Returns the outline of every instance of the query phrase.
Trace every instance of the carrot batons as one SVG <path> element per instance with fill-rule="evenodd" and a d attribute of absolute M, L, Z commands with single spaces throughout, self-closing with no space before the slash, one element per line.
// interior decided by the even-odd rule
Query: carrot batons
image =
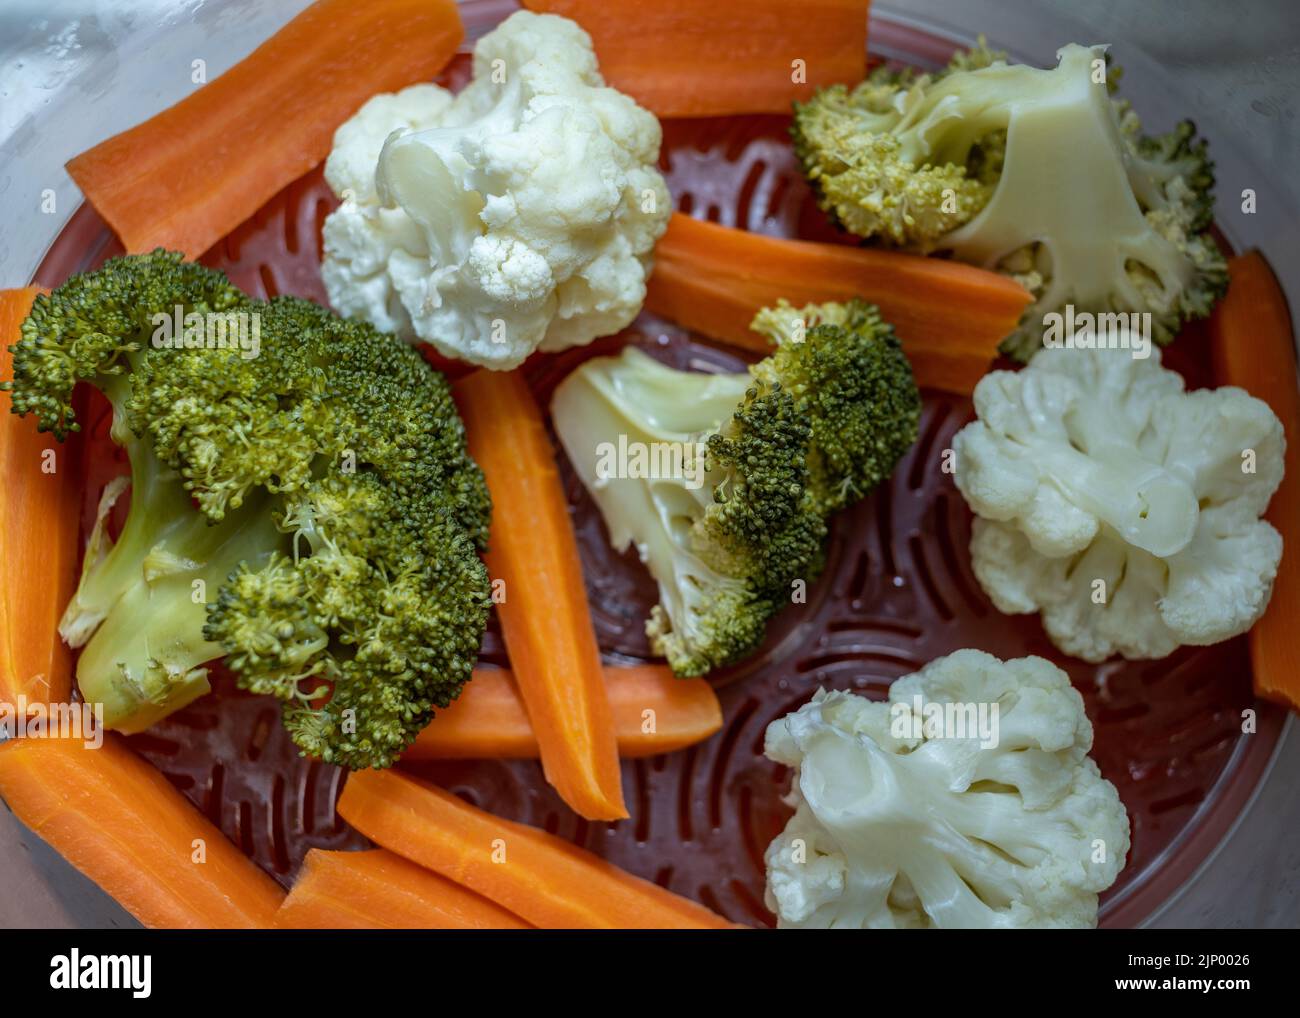
<path fill-rule="evenodd" d="M 879 306 L 884 318 L 896 328 L 920 387 L 968 394 L 996 356 L 998 343 L 1014 329 L 1031 295 L 1007 277 L 952 261 L 881 250 L 776 238 L 721 226 L 676 213 L 656 249 L 654 271 L 648 284 L 647 309 L 706 336 L 765 354 L 772 350 L 767 340 L 748 329 L 755 312 L 786 297 L 794 306 L 859 297 Z"/>
<path fill-rule="evenodd" d="M 751 113 L 789 113 L 794 100 L 808 100 L 816 89 L 837 82 L 857 84 L 866 74 L 866 43 L 869 0 L 802 0 L 793 8 L 789 0 L 733 0 L 719 3 L 679 0 L 641 3 L 630 0 L 522 0 L 529 10 L 572 18 L 591 35 L 602 73 L 607 82 L 661 117 L 712 116 Z"/>
<path fill-rule="evenodd" d="M 21 736 L 0 745 L 0 796 L 24 823 L 146 926 L 170 928 L 256 928 L 270 925 L 284 896 L 282 889 L 245 856 L 152 766 L 135 755 L 117 735 L 105 732 L 102 746 L 91 748 L 81 738 Z"/>
<path fill-rule="evenodd" d="M 469 890 L 385 850 L 336 852 L 314 849 L 308 852 L 299 878 L 277 914 L 276 925 L 281 928 L 314 929 L 518 929 L 529 928 L 519 917 Z"/>
<path fill-rule="evenodd" d="M 326 158 L 336 128 L 373 95 L 431 79 L 453 55 L 464 34 L 455 0 L 317 0 L 241 62 L 191 95 L 138 126 L 109 139 L 68 162 L 68 170 L 85 195 L 118 234 L 129 253 L 143 252 L 161 246 L 195 259 L 263 205 L 270 197 Z"/>
<path fill-rule="evenodd" d="M 504 599 L 497 606 L 511 666 L 538 741 L 545 777 L 571 808 L 586 819 L 612 820 L 626 817 L 614 724 L 566 499 L 540 411 L 520 373 L 479 370 L 456 384 L 455 395 L 466 426 L 469 451 L 484 473 L 494 503 L 486 563 L 493 581 L 504 583 Z"/>
<path fill-rule="evenodd" d="M 638 665 L 603 669 L 621 758 L 645 757 L 674 751 L 707 739 L 722 726 L 721 708 L 712 687 L 703 679 L 677 679 L 665 665 Z M 441 710 L 403 757 L 404 762 L 434 759 L 534 758 L 538 757 L 538 744 L 522 698 L 510 672 L 502 669 L 480 669 L 451 707 Z"/>
<path fill-rule="evenodd" d="M 1300 616 L 1300 404 L 1294 334 L 1286 298 L 1261 253 L 1253 251 L 1229 261 L 1230 289 L 1210 320 L 1215 382 L 1239 387 L 1268 403 L 1284 426 L 1287 444 L 1284 479 L 1272 499 L 1265 518 L 1283 534 L 1283 553 L 1269 606 L 1249 635 L 1256 693 L 1293 709 L 1300 709 L 1300 634 L 1296 624 Z"/>
<path fill-rule="evenodd" d="M 77 582 L 80 495 L 79 474 L 73 449 L 38 431 L 34 418 L 19 418 L 11 413 L 9 393 L 0 391 L 0 472 L 4 487 L 0 509 L 0 702 L 15 707 L 20 694 L 30 703 L 66 703 L 71 690 L 71 656 L 56 632 L 58 624 Z M 13 368 L 9 346 L 18 341 L 20 328 L 41 288 L 29 288 L 0 291 L 0 379 L 11 380 Z"/>
<path fill-rule="evenodd" d="M 540 928 L 728 928 L 731 924 L 704 907 L 632 875 L 566 841 L 535 828 L 501 819 L 467 804 L 454 795 L 396 771 L 359 771 L 351 773 L 337 807 L 341 816 L 375 842 L 486 897 Z"/>

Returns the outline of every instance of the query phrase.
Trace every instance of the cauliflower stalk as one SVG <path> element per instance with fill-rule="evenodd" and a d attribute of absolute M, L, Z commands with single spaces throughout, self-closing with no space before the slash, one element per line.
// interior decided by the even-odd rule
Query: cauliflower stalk
<path fill-rule="evenodd" d="M 441 354 L 498 369 L 514 368 L 536 349 L 555 350 L 584 344 L 627 326 L 641 309 L 654 244 L 665 229 L 672 203 L 656 164 L 662 135 L 656 119 L 630 98 L 604 85 L 588 35 L 569 19 L 518 11 L 475 45 L 472 82 L 456 96 L 430 84 L 372 98 L 336 134 L 325 177 L 343 204 L 325 220 L 322 275 L 332 306 L 346 316 L 363 318 L 382 330 L 431 343 Z"/>
<path fill-rule="evenodd" d="M 1149 359 L 1135 359 L 1122 350 L 1045 349 L 1021 372 L 993 372 L 980 381 L 973 397 L 978 418 L 955 436 L 956 484 L 976 514 L 971 549 L 974 572 L 997 607 L 1007 613 L 1040 612 L 1047 634 L 1062 651 L 1095 663 L 1117 652 L 1127 658 L 1162 658 L 1182 644 L 1209 645 L 1246 631 L 1266 609 L 1282 551 L 1281 536 L 1260 518 L 1282 478 L 1285 440 L 1281 423 L 1265 403 L 1234 387 L 1185 392 L 1182 377 L 1162 367 L 1158 351 Z"/>
<path fill-rule="evenodd" d="M 1162 136 L 1145 136 L 1129 104 L 1109 96 L 1116 75 L 1107 71 L 1105 46 L 1067 45 L 1052 70 L 1005 63 L 1005 56 L 979 46 L 933 76 L 879 69 L 853 90 L 834 85 L 797 107 L 793 131 L 796 151 L 824 207 L 850 232 L 924 252 L 947 251 L 960 260 L 1009 275 L 1034 294 L 1017 330 L 1003 342 L 1004 351 L 1024 361 L 1041 348 L 1046 315 L 1064 314 L 1067 304 L 1084 313 L 1150 313 L 1151 336 L 1162 345 L 1172 340 L 1185 320 L 1206 316 L 1227 287 L 1226 264 L 1208 231 L 1213 211 L 1213 169 L 1190 121 Z"/>
<path fill-rule="evenodd" d="M 792 820 L 767 850 L 767 901 L 782 928 L 1003 928 L 1096 926 L 1099 893 L 1114 883 L 1129 849 L 1129 820 L 1117 793 L 1088 756 L 1093 734 L 1081 697 L 1062 670 L 1040 657 L 1005 661 L 976 650 L 961 650 L 893 683 L 886 704 L 845 692 L 819 692 L 797 711 L 770 724 L 766 734 L 766 756 L 793 769 Z M 909 724 L 898 725 L 900 706 L 983 705 L 997 709 L 996 740 L 923 729 L 919 739 Z"/>

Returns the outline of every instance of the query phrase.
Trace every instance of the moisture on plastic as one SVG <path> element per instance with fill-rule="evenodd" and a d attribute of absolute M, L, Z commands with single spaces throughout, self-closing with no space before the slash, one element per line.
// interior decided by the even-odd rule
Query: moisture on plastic
<path fill-rule="evenodd" d="M 1152 912 L 1212 850 L 1252 790 L 1277 738 L 1281 713 L 1254 700 L 1244 639 L 1208 648 L 1184 648 L 1163 661 L 1088 665 L 1056 654 L 1035 617 L 1007 617 L 994 610 L 971 573 L 968 551 L 970 513 L 940 463 L 955 431 L 972 417 L 968 399 L 928 393 L 918 442 L 880 491 L 836 520 L 826 570 L 801 604 L 793 604 L 772 624 L 767 643 L 753 659 L 713 677 L 726 715 L 723 730 L 702 744 L 666 756 L 624 762 L 623 781 L 631 818 L 618 823 L 586 822 L 563 806 L 535 761 L 462 761 L 421 765 L 418 772 L 495 814 L 540 826 L 740 922 L 763 926 L 773 921 L 763 904 L 763 852 L 790 815 L 782 800 L 790 774 L 762 756 L 764 729 L 824 686 L 882 697 L 891 681 L 961 647 L 977 647 L 1004 658 L 1040 654 L 1065 667 L 1084 696 L 1096 733 L 1094 754 L 1105 776 L 1116 784 L 1133 823 L 1133 843 L 1127 867 L 1102 904 L 1102 925 L 1131 926 Z M 279 725 L 277 704 L 239 692 L 218 667 L 213 692 L 130 743 L 161 770 L 242 849 L 287 887 L 309 847 L 351 848 L 367 843 L 333 814 L 344 773 L 300 757 Z M 792 160 L 780 116 L 667 122 L 662 164 L 680 211 L 760 232 L 844 243 L 813 204 Z M 291 293 L 325 301 L 318 273 L 320 225 L 335 203 L 318 170 L 287 188 L 203 258 L 252 295 Z M 610 661 L 646 659 L 643 619 L 656 598 L 654 586 L 633 554 L 615 555 L 598 514 L 557 448 L 573 510 L 598 637 Z M 73 217 L 36 276 L 50 286 L 121 251 L 111 233 L 88 205 Z M 677 367 L 739 369 L 740 357 L 645 314 L 630 331 L 632 340 Z M 529 362 L 526 369 L 544 406 L 555 384 L 586 357 L 617 349 L 627 335 Z M 124 469 L 107 438 L 106 405 L 96 397 L 100 413 L 82 438 L 94 447 L 86 503 L 89 520 L 103 482 Z M 1196 384 L 1206 381 L 1204 336 L 1192 329 L 1167 358 Z M 495 624 L 484 639 L 483 661 L 508 664 Z M 1257 710 L 1259 734 L 1242 736 L 1242 711 Z M 462 56 L 449 71 L 452 81 L 464 79 Z"/>

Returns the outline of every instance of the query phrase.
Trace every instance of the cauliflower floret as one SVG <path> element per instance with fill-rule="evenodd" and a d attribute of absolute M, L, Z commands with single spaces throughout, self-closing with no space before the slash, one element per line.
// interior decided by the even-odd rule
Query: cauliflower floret
<path fill-rule="evenodd" d="M 536 349 L 559 350 L 616 332 L 630 323 L 643 304 L 654 244 L 665 230 L 672 203 L 656 165 L 662 135 L 657 120 L 628 97 L 603 84 L 588 34 L 566 18 L 520 11 L 476 44 L 473 81 L 455 98 L 431 85 L 373 99 L 337 132 L 326 175 L 335 192 L 354 196 L 325 220 L 322 276 L 332 305 L 342 314 L 365 318 L 381 329 L 429 342 L 443 354 L 497 369 L 514 368 Z"/>
<path fill-rule="evenodd" d="M 1065 652 L 1096 663 L 1117 652 L 1128 658 L 1162 658 L 1182 644 L 1209 645 L 1246 631 L 1267 607 L 1282 550 L 1280 534 L 1259 518 L 1282 479 L 1285 442 L 1282 426 L 1267 404 L 1234 387 L 1185 392 L 1181 376 L 1162 367 L 1158 350 L 1148 359 L 1136 359 L 1123 349 L 1059 349 L 1044 350 L 1022 372 L 991 372 L 975 389 L 977 418 L 955 437 L 956 483 L 976 515 L 971 547 L 974 572 L 998 608 L 1007 613 L 1040 612 L 1048 635 Z"/>
<path fill-rule="evenodd" d="M 372 204 L 376 201 L 375 170 L 379 156 L 389 135 L 395 131 L 420 131 L 434 126 L 452 103 L 452 93 L 434 84 L 416 84 L 396 93 L 379 94 L 370 99 L 336 131 L 331 152 L 326 161 L 324 175 L 327 183 L 341 200 Z"/>
<path fill-rule="evenodd" d="M 818 691 L 807 705 L 768 726 L 765 753 L 796 771 L 789 800 L 796 813 L 767 851 L 767 901 L 782 928 L 1092 927 L 1096 925 L 1097 894 L 1115 882 L 1129 849 L 1129 821 L 1116 791 L 1088 756 L 1093 734 L 1080 696 L 1061 669 L 1036 656 L 1005 662 L 980 651 L 962 649 L 893 684 L 886 704 L 845 692 Z M 960 706 L 967 716 L 984 704 L 995 737 L 986 739 L 972 731 L 913 730 L 904 705 L 919 719 L 949 704 Z"/>

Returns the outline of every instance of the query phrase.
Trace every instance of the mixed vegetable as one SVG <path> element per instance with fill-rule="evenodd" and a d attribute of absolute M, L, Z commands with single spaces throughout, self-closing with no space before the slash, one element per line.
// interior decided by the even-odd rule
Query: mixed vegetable
<path fill-rule="evenodd" d="M 13 346 L 12 407 L 60 439 L 80 427 L 71 401 L 76 382 L 89 381 L 113 403 L 113 437 L 130 456 L 130 512 L 115 543 L 108 537 L 106 518 L 128 481 L 109 485 L 88 543 L 80 582 L 58 625 L 66 644 L 82 650 L 76 668 L 84 700 L 103 705 L 103 723 L 116 730 L 138 732 L 209 691 L 206 663 L 222 656 L 245 688 L 284 700 L 284 723 L 304 752 L 348 766 L 388 766 L 470 677 L 488 615 L 489 578 L 477 550 L 485 543 L 491 503 L 479 468 L 469 455 L 447 382 L 401 341 L 296 297 L 250 301 L 217 271 L 159 252 L 115 259 L 37 299 Z M 178 348 L 156 343 L 158 316 L 256 330 L 256 344 L 210 349 L 205 335 L 180 336 Z"/>
<path fill-rule="evenodd" d="M 656 162 L 661 138 L 658 120 L 627 97 L 604 85 L 588 36 L 571 20 L 518 12 L 475 45 L 473 80 L 454 97 L 433 85 L 420 85 L 370 99 L 338 132 L 326 166 L 326 178 L 343 203 L 324 221 L 322 276 L 331 304 L 341 313 L 432 345 L 443 355 L 500 370 L 516 367 L 535 350 L 557 351 L 618 332 L 640 312 L 654 244 L 663 231 L 672 206 Z"/>
<path fill-rule="evenodd" d="M 885 704 L 847 692 L 817 692 L 809 703 L 768 727 L 765 754 L 794 771 L 792 820 L 767 850 L 769 904 L 784 928 L 958 928 L 1083 927 L 1095 924 L 1098 893 L 1111 885 L 1123 867 L 1129 844 L 1129 821 L 1115 789 L 1088 756 L 1093 733 L 1080 696 L 1061 669 L 1037 656 L 1005 662 L 977 650 L 960 650 L 892 683 Z M 996 742 L 898 729 L 896 708 L 916 699 L 923 704 L 998 703 L 1002 727 Z"/>
<path fill-rule="evenodd" d="M 1034 299 L 1016 329 L 1002 341 L 1003 351 L 1025 361 L 1042 346 L 1044 316 L 1073 307 L 1077 313 L 1149 313 L 1156 342 L 1171 343 L 1185 320 L 1207 316 L 1227 286 L 1226 262 L 1208 231 L 1213 213 L 1213 172 L 1205 143 L 1188 120 L 1163 136 L 1145 136 L 1130 103 L 1110 97 L 1119 76 L 1103 46 L 1065 45 L 1053 70 L 1007 64 L 1006 57 L 983 46 L 956 55 L 946 69 L 926 75 L 880 67 L 855 87 L 832 86 L 797 107 L 792 131 L 795 149 L 824 207 L 848 232 L 922 252 L 946 252 L 961 261 L 1002 272 L 1031 290 Z"/>
<path fill-rule="evenodd" d="M 1258 253 L 1227 261 L 1211 235 L 1213 168 L 1190 123 L 1146 137 L 1103 47 L 1064 46 L 1052 70 L 1012 64 L 982 43 L 934 73 L 865 65 L 865 0 L 816 0 L 792 20 L 785 4 L 658 4 L 635 29 L 593 0 L 532 0 L 474 45 L 472 81 L 455 94 L 432 83 L 464 36 L 451 0 L 319 1 L 232 70 L 172 109 L 72 160 L 69 171 L 130 252 L 55 288 L 0 293 L 0 389 L 14 414 L 0 426 L 0 547 L 10 575 L 49 581 L 0 591 L 0 702 L 64 704 L 75 695 L 100 709 L 105 740 L 12 738 L 0 750 L 0 794 L 13 812 L 149 926 L 730 928 L 726 918 L 538 829 L 500 819 L 402 769 L 423 759 L 538 758 L 546 780 L 580 818 L 614 823 L 629 816 L 619 759 L 674 752 L 710 739 L 724 722 L 708 673 L 746 662 L 823 567 L 837 514 L 873 493 L 917 440 L 923 388 L 973 396 L 975 417 L 952 442 L 954 482 L 973 512 L 972 571 L 1000 612 L 1034 613 L 1065 656 L 1153 658 L 1249 632 L 1258 692 L 1297 706 L 1290 619 L 1300 607 L 1300 566 L 1282 550 L 1300 515 L 1294 346 L 1284 297 Z M 1089 927 L 1130 851 L 1130 818 L 1095 762 L 1083 699 L 1057 664 L 961 649 L 892 684 L 886 702 L 824 689 L 767 728 L 766 755 L 792 772 L 791 819 L 767 850 L 768 905 L 781 927 Z M 337 813 L 379 848 L 310 853 L 288 897 L 114 732 L 138 733 L 205 694 L 218 658 L 244 689 L 281 700 L 284 726 L 303 754 L 351 769 Z M 822 209 L 861 246 L 767 237 L 676 212 L 660 167 L 660 117 L 785 112 L 793 101 L 792 148 Z M 195 258 L 321 160 L 340 205 L 323 221 L 321 274 L 333 311 L 296 296 L 256 301 Z M 615 550 L 634 549 L 659 594 L 644 629 L 658 664 L 603 660 L 561 470 L 563 456 L 600 512 Z M 82 381 L 106 396 L 131 470 L 103 490 L 77 575 L 78 470 L 41 468 L 83 424 Z M 574 351 L 626 328 L 644 308 L 747 358 L 745 371 L 676 368 L 649 342 Z M 1188 390 L 1159 354 L 1189 320 L 1210 316 L 1216 389 Z M 564 349 L 571 365 L 543 410 L 521 364 Z M 509 669 L 477 665 L 490 612 L 500 623 Z M 1089 322 L 1075 344 L 1045 341 L 1066 317 Z M 479 368 L 450 383 L 421 353 Z M 990 371 L 1000 350 L 1027 365 Z"/>
<path fill-rule="evenodd" d="M 870 492 L 915 440 L 921 404 L 909 363 L 892 331 L 873 306 L 857 302 L 794 308 L 787 304 L 759 311 L 753 327 L 776 345 L 776 351 L 741 374 L 675 371 L 632 346 L 615 358 L 592 358 L 567 377 L 556 390 L 550 412 L 561 443 L 602 513 L 615 549 L 634 547 L 658 585 L 661 599 L 645 625 L 651 646 L 680 676 L 700 675 L 748 657 L 763 640 L 768 620 L 791 601 L 794 585 L 814 580 L 822 566 L 830 516 Z M 665 476 L 612 479 L 601 454 L 619 444 L 683 448 L 683 469 Z"/>

